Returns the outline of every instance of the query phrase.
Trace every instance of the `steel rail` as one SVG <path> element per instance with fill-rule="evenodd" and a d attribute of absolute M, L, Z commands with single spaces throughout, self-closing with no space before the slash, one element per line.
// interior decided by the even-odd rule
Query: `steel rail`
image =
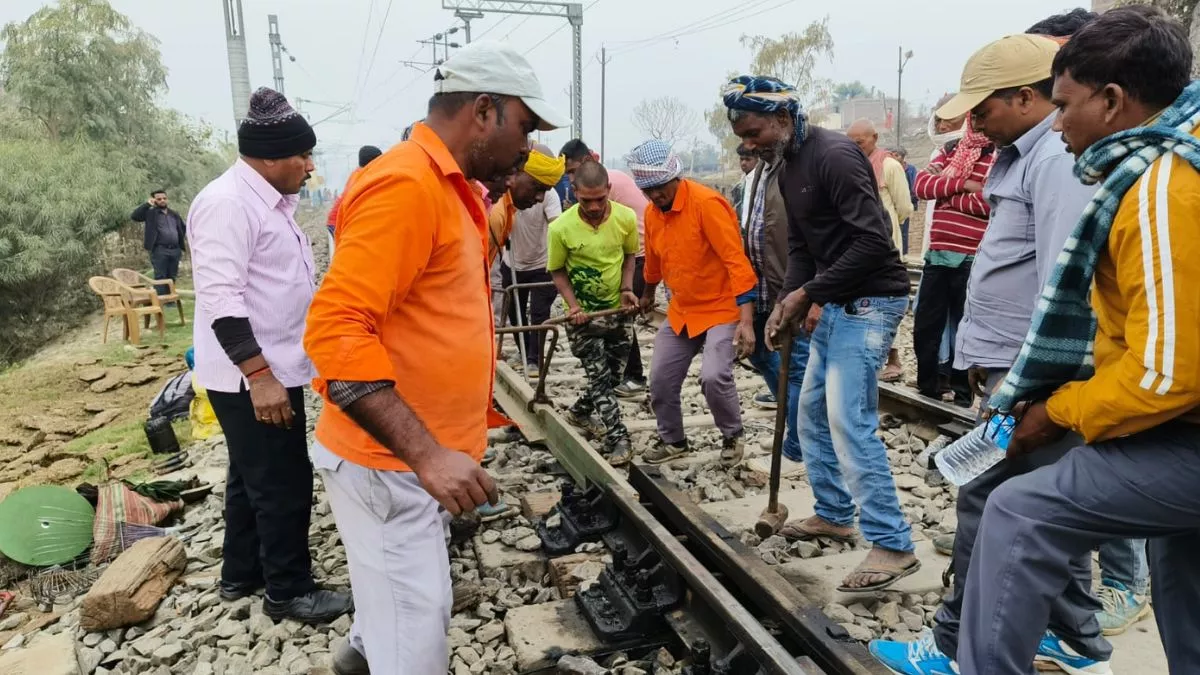
<path fill-rule="evenodd" d="M 754 607 L 782 624 L 788 637 L 825 672 L 831 675 L 885 675 L 890 672 L 871 658 L 864 647 L 850 640 L 844 629 L 834 624 L 797 589 L 768 565 L 751 549 L 663 477 L 658 467 L 634 463 L 630 470 L 630 485 L 695 547 L 751 601 Z"/>
<path fill-rule="evenodd" d="M 664 501 L 657 485 L 647 484 L 635 489 L 624 474 L 610 466 L 572 426 L 550 404 L 534 401 L 534 389 L 509 366 L 502 361 L 497 363 L 495 392 L 497 400 L 530 441 L 535 437 L 542 441 L 576 483 L 591 483 L 603 486 L 636 530 L 653 543 L 656 548 L 688 582 L 694 597 L 699 597 L 722 620 L 721 629 L 736 637 L 767 673 L 861 675 L 880 673 L 865 666 L 866 659 L 854 655 L 847 644 L 828 637 L 829 620 L 815 606 L 799 610 L 798 592 L 776 571 L 768 569 L 761 576 L 771 588 L 765 594 L 779 596 L 791 587 L 789 598 L 794 601 L 793 622 L 801 624 L 811 621 L 819 622 L 800 632 L 811 637 L 793 640 L 800 649 L 816 648 L 817 654 L 791 655 L 746 607 L 641 503 L 636 495 L 656 505 Z M 739 565 L 755 568 L 765 566 L 757 556 L 742 552 Z M 698 533 L 712 530 L 709 523 L 697 515 L 691 529 Z M 754 599 L 755 591 L 737 584 L 738 591 Z M 806 667 L 802 656 L 812 658 L 819 668 Z M 692 504 L 686 496 L 674 498 Z"/>

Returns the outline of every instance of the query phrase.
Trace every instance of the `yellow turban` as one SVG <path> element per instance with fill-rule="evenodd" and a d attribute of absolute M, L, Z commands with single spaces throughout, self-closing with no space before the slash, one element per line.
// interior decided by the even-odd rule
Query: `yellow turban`
<path fill-rule="evenodd" d="M 534 149 L 530 151 L 524 167 L 525 172 L 543 185 L 552 187 L 560 181 L 565 171 L 565 156 L 553 158 Z"/>

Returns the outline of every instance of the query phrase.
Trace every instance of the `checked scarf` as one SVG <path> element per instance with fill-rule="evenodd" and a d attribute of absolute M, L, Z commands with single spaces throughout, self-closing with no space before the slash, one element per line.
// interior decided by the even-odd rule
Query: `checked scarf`
<path fill-rule="evenodd" d="M 1156 160 L 1168 153 L 1173 153 L 1200 171 L 1200 141 L 1191 134 L 1200 123 L 1200 80 L 1190 84 L 1153 124 L 1126 130 L 1109 136 L 1090 147 L 1077 161 L 1074 172 L 1086 184 L 1103 182 L 1059 253 L 1055 267 L 1040 295 L 1032 323 L 1016 362 L 996 394 L 989 399 L 989 407 L 1002 412 L 1010 412 L 1015 404 L 1022 400 L 1043 398 L 1068 381 L 1088 379 L 1094 371 L 1093 351 L 1096 321 L 1088 299 L 1099 254 L 1105 249 L 1111 226 L 1122 197 L 1147 172 Z"/>
<path fill-rule="evenodd" d="M 773 77 L 742 75 L 734 78 L 727 83 L 722 91 L 723 104 L 730 110 L 766 114 L 774 113 L 780 110 L 787 110 L 792 118 L 794 127 L 793 147 L 797 147 L 805 140 L 807 133 L 807 119 L 801 107 L 798 93 L 793 86 Z"/>

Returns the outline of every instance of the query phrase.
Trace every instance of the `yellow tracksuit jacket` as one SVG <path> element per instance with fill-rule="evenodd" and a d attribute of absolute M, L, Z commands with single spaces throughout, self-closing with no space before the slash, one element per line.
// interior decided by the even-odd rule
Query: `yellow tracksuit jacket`
<path fill-rule="evenodd" d="M 1054 422 L 1079 433 L 1090 443 L 1139 432 L 1176 418 L 1200 423 L 1200 283 L 1200 174 L 1182 159 L 1169 154 L 1159 159 L 1122 198 L 1104 251 L 1099 258 L 1092 291 L 1092 303 L 1098 322 L 1095 349 L 1096 372 L 1089 380 L 1070 382 L 1056 391 L 1047 402 L 1047 413 Z"/>

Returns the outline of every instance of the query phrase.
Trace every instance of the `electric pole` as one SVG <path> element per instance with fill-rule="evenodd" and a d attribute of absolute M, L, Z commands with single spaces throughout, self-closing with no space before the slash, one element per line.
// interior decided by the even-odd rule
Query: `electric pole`
<path fill-rule="evenodd" d="M 282 59 L 281 40 L 278 27 L 278 19 L 276 14 L 268 14 L 268 26 L 269 30 L 268 34 L 271 53 L 275 90 L 282 94 L 286 95 L 284 88 L 284 78 L 282 66 Z"/>
<path fill-rule="evenodd" d="M 895 117 L 896 133 L 896 141 L 897 147 L 902 147 L 902 119 L 903 115 L 902 104 L 902 82 L 903 72 L 908 60 L 912 58 L 913 54 L 912 50 L 905 52 L 902 46 L 898 46 L 898 74 L 897 101 Z"/>
<path fill-rule="evenodd" d="M 606 55 L 606 47 L 602 46 L 599 60 L 601 67 L 601 106 L 600 115 L 601 119 L 600 124 L 600 149 L 601 163 L 605 162 L 605 142 L 606 120 L 606 67 L 610 59 Z"/>
<path fill-rule="evenodd" d="M 565 18 L 571 27 L 573 39 L 572 80 L 572 133 L 575 138 L 582 138 L 582 51 L 581 34 L 583 14 L 583 5 L 578 2 L 553 2 L 506 0 L 442 0 L 443 9 L 460 11 L 467 10 L 479 13 L 484 12 Z"/>
<path fill-rule="evenodd" d="M 233 110 L 236 126 L 247 116 L 250 94 L 250 81 L 241 0 L 222 0 L 225 24 L 227 51 L 227 58 L 230 76 Z"/>

